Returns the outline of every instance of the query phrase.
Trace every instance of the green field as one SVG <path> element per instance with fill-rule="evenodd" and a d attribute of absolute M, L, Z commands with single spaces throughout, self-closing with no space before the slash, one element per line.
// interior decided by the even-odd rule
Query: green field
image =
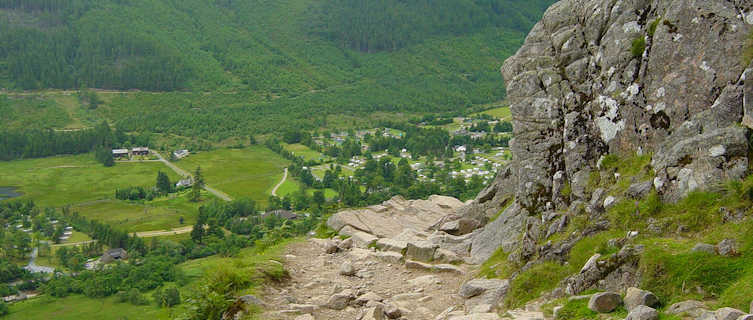
<path fill-rule="evenodd" d="M 313 150 L 306 146 L 301 144 L 282 144 L 283 148 L 297 156 L 303 157 L 305 161 L 326 161 L 330 158 L 326 156 L 317 151 Z"/>
<path fill-rule="evenodd" d="M 190 225 L 195 223 L 200 203 L 189 202 L 185 193 L 177 197 L 171 198 L 166 197 L 143 203 L 114 200 L 105 200 L 73 206 L 72 210 L 82 215 L 108 224 L 114 227 L 132 232 L 163 230 Z M 207 192 L 202 192 L 203 200 L 211 196 Z M 184 224 L 180 224 L 180 217 L 184 217 Z"/>
<path fill-rule="evenodd" d="M 10 305 L 10 314 L 3 319 L 16 320 L 56 319 L 60 320 L 99 319 L 105 320 L 126 319 L 171 319 L 170 309 L 160 309 L 153 305 L 137 306 L 125 303 L 117 303 L 114 297 L 99 299 L 94 299 L 79 295 L 58 299 L 47 297 L 42 297 Z"/>
<path fill-rule="evenodd" d="M 284 168 L 288 166 L 290 162 L 265 147 L 259 146 L 254 146 L 243 149 L 220 149 L 212 151 L 197 153 L 175 164 L 187 171 L 194 172 L 196 167 L 200 166 L 204 176 L 206 184 L 228 194 L 233 198 L 250 197 L 261 205 L 265 205 L 273 187 L 282 179 Z"/>
<path fill-rule="evenodd" d="M 300 190 L 301 184 L 294 180 L 293 181 L 289 175 L 287 180 L 278 188 L 277 192 L 277 196 L 280 197 L 284 197 L 288 195 L 290 195 Z M 270 191 L 271 193 L 271 188 Z"/>
<path fill-rule="evenodd" d="M 510 120 L 512 119 L 511 112 L 509 108 L 510 107 L 501 107 L 497 108 L 491 109 L 481 112 L 481 114 L 486 114 L 501 120 Z"/>
<path fill-rule="evenodd" d="M 144 186 L 153 184 L 159 171 L 165 171 L 172 180 L 179 178 L 174 172 L 159 162 L 129 163 L 119 163 L 113 167 L 105 167 L 95 161 L 92 154 L 71 156 L 59 156 L 46 158 L 0 162 L 0 186 L 8 186 L 17 187 L 24 195 L 19 199 L 33 199 L 39 206 L 47 206 L 58 207 L 66 205 L 113 198 L 116 188 L 130 186 Z"/>

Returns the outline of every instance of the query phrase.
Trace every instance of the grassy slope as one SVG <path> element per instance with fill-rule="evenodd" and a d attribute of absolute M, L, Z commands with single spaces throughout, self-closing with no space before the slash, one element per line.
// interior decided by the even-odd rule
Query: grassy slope
<path fill-rule="evenodd" d="M 117 303 L 114 297 L 99 299 L 94 299 L 79 295 L 75 295 L 60 299 L 56 299 L 49 297 L 42 297 L 10 305 L 10 314 L 3 319 L 21 319 L 28 320 L 57 319 L 68 320 L 89 319 L 116 320 L 128 319 L 132 320 L 139 319 L 174 319 L 183 314 L 188 306 L 185 300 L 196 285 L 202 284 L 206 278 L 219 270 L 243 273 L 245 277 L 255 279 L 248 288 L 243 289 L 242 293 L 254 293 L 263 282 L 259 274 L 271 268 L 280 268 L 277 264 L 268 263 L 270 259 L 281 261 L 281 254 L 284 247 L 293 240 L 289 240 L 261 252 L 253 248 L 242 249 L 238 256 L 231 258 L 226 258 L 215 256 L 188 261 L 178 266 L 188 278 L 188 283 L 180 288 L 181 294 L 184 304 L 171 308 L 158 308 L 154 305 L 136 306 L 126 303 Z"/>
<path fill-rule="evenodd" d="M 199 166 L 201 167 L 206 183 L 228 194 L 234 198 L 249 197 L 262 205 L 266 204 L 271 190 L 282 178 L 284 169 L 290 162 L 263 146 L 253 146 L 245 149 L 220 149 L 208 152 L 198 153 L 175 163 L 183 169 L 192 172 Z"/>
<path fill-rule="evenodd" d="M 405 119 L 407 115 L 395 115 L 396 111 L 410 113 L 462 110 L 472 105 L 485 105 L 501 100 L 505 94 L 497 68 L 521 45 L 525 33 L 499 28 L 490 28 L 459 36 L 441 36 L 425 37 L 422 42 L 394 52 L 365 53 L 341 48 L 336 44 L 308 32 L 312 18 L 309 9 L 321 0 L 296 0 L 235 2 L 230 9 L 211 2 L 192 0 L 169 3 L 158 1 L 140 0 L 118 4 L 105 1 L 70 24 L 86 32 L 125 26 L 135 34 L 142 34 L 178 51 L 197 76 L 190 84 L 191 92 L 149 93 L 100 93 L 106 105 L 95 111 L 78 109 L 70 98 L 52 97 L 53 105 L 48 111 L 55 120 L 40 125 L 59 128 L 84 126 L 94 119 L 106 118 L 134 131 L 165 132 L 188 136 L 212 137 L 218 141 L 228 135 L 258 131 L 268 132 L 284 127 L 351 127 L 382 119 Z M 33 123 L 42 117 L 22 115 L 0 119 L 0 124 Z M 204 129 L 208 125 L 214 129 L 210 132 Z M 107 25 L 97 25 L 102 21 L 108 21 Z"/>
<path fill-rule="evenodd" d="M 673 303 L 690 299 L 704 300 L 710 308 L 729 307 L 747 310 L 753 290 L 753 222 L 750 218 L 750 209 L 753 205 L 753 175 L 742 181 L 730 182 L 712 191 L 695 191 L 676 203 L 663 203 L 654 193 L 639 201 L 640 217 L 636 217 L 636 202 L 632 200 L 621 201 L 606 213 L 612 223 L 610 230 L 580 240 L 572 250 L 566 265 L 549 262 L 539 264 L 523 272 L 513 281 L 506 300 L 507 306 L 516 307 L 556 287 L 560 281 L 569 275 L 577 272 L 594 253 L 601 253 L 603 259 L 617 252 L 618 248 L 608 246 L 609 239 L 623 238 L 628 231 L 639 231 L 639 236 L 631 243 L 644 245 L 646 249 L 641 255 L 640 268 L 642 276 L 640 286 L 657 294 L 665 307 Z M 605 159 L 602 164 L 606 169 L 599 175 L 593 175 L 591 188 L 606 187 L 611 195 L 621 196 L 632 181 L 646 181 L 653 177 L 649 156 L 619 158 L 611 156 Z M 481 267 L 480 276 L 507 278 L 520 267 L 509 263 L 505 252 L 499 251 Z M 692 248 L 699 242 L 715 244 L 724 239 L 735 239 L 739 245 L 739 256 L 728 257 L 692 252 Z M 588 218 L 584 214 L 573 217 L 566 230 L 542 241 L 562 242 L 569 234 L 580 232 L 588 225 Z M 562 319 L 576 315 L 585 319 L 598 318 L 576 303 L 567 302 L 569 311 Z M 731 211 L 742 210 L 748 218 L 742 222 L 724 223 L 722 207 Z M 653 218 L 666 230 L 676 230 L 682 225 L 687 231 L 656 234 L 648 231 L 648 218 Z M 613 172 L 620 172 L 620 178 L 615 182 Z"/>
<path fill-rule="evenodd" d="M 176 198 L 160 198 L 153 201 L 142 203 L 114 200 L 115 189 L 120 187 L 153 185 L 158 171 L 166 172 L 171 180 L 177 180 L 177 176 L 173 171 L 158 162 L 128 163 L 119 163 L 115 166 L 108 168 L 95 161 L 90 153 L 85 155 L 51 157 L 47 158 L 0 162 L 0 186 L 16 186 L 24 195 L 18 199 L 32 199 L 41 207 L 60 207 L 71 204 L 72 209 L 87 217 L 110 223 L 114 226 L 132 231 L 142 231 L 166 229 L 181 226 L 179 222 L 180 217 L 184 217 L 184 224 L 195 222 L 198 204 L 189 202 L 184 194 Z"/>

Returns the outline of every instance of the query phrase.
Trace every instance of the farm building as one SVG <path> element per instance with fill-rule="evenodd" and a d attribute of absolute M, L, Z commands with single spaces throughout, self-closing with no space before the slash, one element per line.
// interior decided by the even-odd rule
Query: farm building
<path fill-rule="evenodd" d="M 184 149 L 182 150 L 178 150 L 172 153 L 176 159 L 181 159 L 186 157 L 190 154 L 188 150 Z"/>
<path fill-rule="evenodd" d="M 108 250 L 101 256 L 100 261 L 102 264 L 106 264 L 117 260 L 124 260 L 128 258 L 127 251 L 122 248 L 115 248 L 117 249 L 112 249 Z"/>
<path fill-rule="evenodd" d="M 175 186 L 177 187 L 175 188 L 188 187 L 192 186 L 193 182 L 192 179 L 188 178 L 189 179 L 183 179 L 178 181 Z"/>
<path fill-rule="evenodd" d="M 149 148 L 147 147 L 136 147 L 132 149 L 132 153 L 135 155 L 137 155 L 144 156 L 149 154 Z"/>
<path fill-rule="evenodd" d="M 273 211 L 268 211 L 261 215 L 262 218 L 265 218 L 269 216 L 273 215 L 281 219 L 294 220 L 298 218 L 298 215 L 290 211 L 286 210 L 275 210 Z"/>
<path fill-rule="evenodd" d="M 126 158 L 129 156 L 129 152 L 128 149 L 113 149 L 112 152 L 114 158 Z"/>

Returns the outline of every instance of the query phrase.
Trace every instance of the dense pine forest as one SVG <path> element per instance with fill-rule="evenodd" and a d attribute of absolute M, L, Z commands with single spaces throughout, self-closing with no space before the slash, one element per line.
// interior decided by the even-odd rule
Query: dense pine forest
<path fill-rule="evenodd" d="M 452 112 L 503 100 L 504 92 L 498 70 L 503 60 L 517 49 L 529 29 L 553 0 L 375 1 L 350 0 L 212 1 L 100 0 L 1 0 L 0 9 L 0 86 L 6 93 L 0 95 L 0 107 L 13 116 L 0 120 L 6 128 L 29 127 L 54 128 L 92 126 L 104 120 L 127 132 L 151 132 L 205 138 L 216 142 L 228 137 L 273 132 L 288 128 L 314 129 L 333 125 L 331 117 L 365 121 L 381 112 Z M 102 97 L 102 104 L 82 104 L 82 111 L 36 95 L 14 95 L 17 91 L 47 89 L 79 90 L 86 88 L 116 91 Z M 314 118 L 309 110 L 317 110 Z"/>

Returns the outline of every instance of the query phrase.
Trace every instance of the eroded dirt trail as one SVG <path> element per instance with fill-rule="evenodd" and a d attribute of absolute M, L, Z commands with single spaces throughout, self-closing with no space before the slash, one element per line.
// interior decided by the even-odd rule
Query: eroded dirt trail
<path fill-rule="evenodd" d="M 269 305 L 262 319 L 292 319 L 305 314 L 311 314 L 316 319 L 356 319 L 379 301 L 387 308 L 399 308 L 402 319 L 433 319 L 451 306 L 461 305 L 463 301 L 456 293 L 467 276 L 454 273 L 438 273 L 407 268 L 404 264 L 398 261 L 386 261 L 378 258 L 371 250 L 355 248 L 329 254 L 312 240 L 291 244 L 286 250 L 285 266 L 292 278 L 283 284 L 264 288 L 262 299 Z M 340 311 L 335 296 L 346 295 L 352 292 L 352 298 Z M 355 274 L 350 276 L 340 274 L 344 264 L 352 264 Z"/>

